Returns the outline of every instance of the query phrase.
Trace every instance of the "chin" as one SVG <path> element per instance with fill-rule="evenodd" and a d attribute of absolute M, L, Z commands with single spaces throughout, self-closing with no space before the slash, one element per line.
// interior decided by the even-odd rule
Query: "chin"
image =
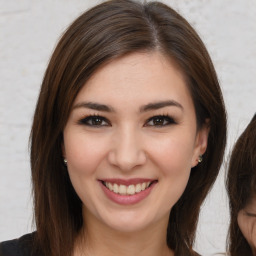
<path fill-rule="evenodd" d="M 164 225 L 168 225 L 167 224 L 169 218 L 169 214 L 166 215 L 166 218 L 161 216 L 149 215 L 147 211 L 143 213 L 143 212 L 140 213 L 135 211 L 127 212 L 122 211 L 124 212 L 119 212 L 115 215 L 116 214 L 109 214 L 112 216 L 103 216 L 105 217 L 103 221 L 107 226 L 113 230 L 120 232 L 126 233 L 130 233 L 137 232 L 145 230 L 150 227 L 152 228 L 152 226 L 162 221 L 160 219 L 164 220 Z"/>
<path fill-rule="evenodd" d="M 150 224 L 144 223 L 140 223 L 129 221 L 128 223 L 126 222 L 113 223 L 109 223 L 109 228 L 110 228 L 114 231 L 121 232 L 119 233 L 127 234 L 142 231 L 146 229 L 149 225 Z"/>

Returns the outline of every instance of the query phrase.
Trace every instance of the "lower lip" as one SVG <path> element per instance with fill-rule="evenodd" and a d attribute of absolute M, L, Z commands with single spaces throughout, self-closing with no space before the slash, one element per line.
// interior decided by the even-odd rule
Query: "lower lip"
<path fill-rule="evenodd" d="M 132 195 L 123 195 L 117 194 L 111 191 L 105 186 L 103 185 L 101 181 L 99 181 L 100 184 L 105 194 L 109 199 L 118 204 L 125 205 L 129 205 L 138 203 L 147 197 L 155 186 L 156 182 L 152 183 L 148 188 L 136 194 Z"/>

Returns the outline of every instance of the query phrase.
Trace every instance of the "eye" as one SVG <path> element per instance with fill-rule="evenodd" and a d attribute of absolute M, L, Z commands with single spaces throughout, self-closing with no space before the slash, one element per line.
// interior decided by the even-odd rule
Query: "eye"
<path fill-rule="evenodd" d="M 83 124 L 83 125 L 99 127 L 102 126 L 110 126 L 110 125 L 109 121 L 105 118 L 101 116 L 96 116 L 96 115 L 94 116 L 88 116 L 80 120 L 79 119 L 79 124 Z"/>
<path fill-rule="evenodd" d="M 245 215 L 251 217 L 256 217 L 256 214 L 254 213 L 249 212 L 245 211 Z"/>
<path fill-rule="evenodd" d="M 172 124 L 176 124 L 176 123 L 173 118 L 169 117 L 171 116 L 160 115 L 159 116 L 155 116 L 148 119 L 145 125 L 146 126 L 154 126 L 159 127 L 166 126 Z"/>

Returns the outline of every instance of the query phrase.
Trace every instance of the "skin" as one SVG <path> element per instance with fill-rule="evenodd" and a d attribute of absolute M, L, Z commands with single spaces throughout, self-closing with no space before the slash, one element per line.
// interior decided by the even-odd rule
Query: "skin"
<path fill-rule="evenodd" d="M 248 242 L 252 250 L 254 256 L 255 254 L 256 256 L 256 197 L 253 197 L 249 202 L 244 209 L 240 210 L 238 214 L 238 219 L 237 217 L 239 227 L 242 233 Z"/>
<path fill-rule="evenodd" d="M 207 126 L 197 131 L 195 111 L 192 99 L 182 74 L 173 63 L 158 52 L 149 53 L 135 53 L 116 59 L 99 69 L 90 79 L 78 94 L 63 133 L 64 137 L 63 155 L 67 160 L 67 166 L 71 181 L 78 195 L 83 203 L 83 215 L 85 226 L 75 251 L 75 255 L 81 255 L 81 251 L 85 251 L 90 255 L 175 255 L 166 245 L 166 232 L 170 211 L 182 194 L 187 184 L 192 167 L 198 164 L 198 157 L 206 151 L 209 130 Z M 129 205 L 120 205 L 110 200 L 105 194 L 99 181 L 111 178 L 127 179 L 136 178 L 144 178 L 156 180 L 157 182 L 147 197 L 138 203 Z M 88 102 L 107 105 L 109 109 L 94 110 L 92 105 L 88 106 Z M 167 106 L 159 105 L 153 109 L 145 106 L 159 102 L 168 102 Z M 101 117 L 91 119 L 90 115 Z M 156 118 L 160 115 L 169 116 Z"/>

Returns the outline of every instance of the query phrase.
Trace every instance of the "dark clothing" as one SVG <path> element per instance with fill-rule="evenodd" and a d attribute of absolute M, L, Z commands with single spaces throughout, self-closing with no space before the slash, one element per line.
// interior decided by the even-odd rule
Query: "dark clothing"
<path fill-rule="evenodd" d="M 32 234 L 27 234 L 23 236 L 18 239 L 11 240 L 3 242 L 0 243 L 0 256 L 35 256 L 39 255 L 37 254 L 32 255 L 32 246 L 35 234 L 36 233 L 30 233 Z"/>

